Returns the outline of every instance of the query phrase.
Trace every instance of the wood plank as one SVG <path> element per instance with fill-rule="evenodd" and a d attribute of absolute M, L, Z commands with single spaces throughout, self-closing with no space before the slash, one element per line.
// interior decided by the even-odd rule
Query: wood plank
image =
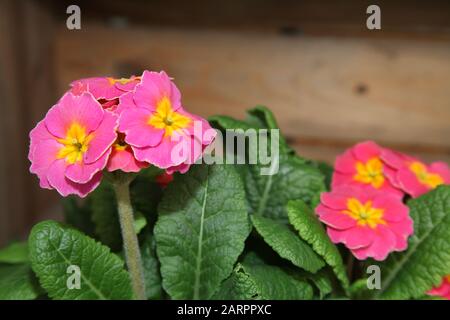
<path fill-rule="evenodd" d="M 0 2 L 0 52 L 1 56 L 0 91 L 3 114 L 0 118 L 1 135 L 0 148 L 3 152 L 0 161 L 1 176 L 3 180 L 0 190 L 0 246 L 13 239 L 17 239 L 26 237 L 31 226 L 38 218 L 39 213 L 46 210 L 57 197 L 51 192 L 40 189 L 36 177 L 28 172 L 30 164 L 27 158 L 29 141 L 28 133 L 44 115 L 55 100 L 55 83 L 52 79 L 53 75 L 51 57 L 52 18 L 48 10 L 35 1 L 17 1 L 7 0 Z"/>
<path fill-rule="evenodd" d="M 83 19 L 103 21 L 119 18 L 133 24 L 187 28 L 206 28 L 243 30 L 256 29 L 271 32 L 279 32 L 290 36 L 299 34 L 314 35 L 359 35 L 367 37 L 406 36 L 419 36 L 425 38 L 450 38 L 450 2 L 443 0 L 422 1 L 418 0 L 399 0 L 393 1 L 383 0 L 375 1 L 382 11 L 382 26 L 383 32 L 373 32 L 366 29 L 366 8 L 375 2 L 368 0 L 347 0 L 343 1 L 329 0 L 318 1 L 314 0 L 285 0 L 281 2 L 277 0 L 230 0 L 226 1 L 208 0 L 187 1 L 177 0 L 136 0 L 120 1 L 98 0 L 82 0 L 77 2 L 82 9 Z M 69 0 L 54 2 L 56 15 L 62 18 L 66 7 L 73 2 Z"/>
<path fill-rule="evenodd" d="M 1 133 L 0 146 L 2 153 L 0 160 L 0 166 L 2 183 L 0 185 L 0 246 L 5 244 L 11 239 L 19 236 L 21 227 L 25 224 L 26 219 L 25 214 L 27 201 L 26 197 L 24 175 L 26 155 L 24 148 L 22 118 L 22 107 L 20 81 L 20 46 L 18 39 L 14 35 L 13 30 L 19 35 L 21 28 L 16 22 L 19 16 L 18 4 L 10 0 L 0 2 L 0 71 L 0 91 L 3 113 L 0 119 L 0 127 Z"/>
<path fill-rule="evenodd" d="M 165 70 L 174 77 L 182 92 L 185 108 L 202 115 L 225 114 L 242 117 L 245 109 L 261 103 L 270 107 L 276 114 L 284 133 L 291 138 L 330 140 L 341 145 L 349 145 L 357 140 L 373 139 L 389 145 L 401 145 L 410 150 L 425 154 L 432 149 L 439 155 L 450 155 L 450 89 L 450 42 L 432 42 L 322 37 L 306 37 L 288 38 L 255 32 L 183 31 L 164 28 L 137 28 L 111 29 L 90 23 L 80 32 L 71 32 L 64 29 L 59 30 L 57 43 L 56 66 L 61 93 L 72 79 L 94 75 L 117 74 L 118 66 L 131 64 L 138 73 L 142 69 Z"/>

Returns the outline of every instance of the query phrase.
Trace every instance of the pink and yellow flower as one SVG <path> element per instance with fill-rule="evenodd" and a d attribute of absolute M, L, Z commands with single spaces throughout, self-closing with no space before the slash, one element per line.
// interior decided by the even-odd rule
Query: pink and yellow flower
<path fill-rule="evenodd" d="M 76 95 L 86 92 L 89 92 L 100 102 L 104 109 L 114 111 L 119 103 L 119 98 L 125 93 L 133 91 L 136 86 L 140 81 L 140 77 L 132 76 L 133 77 L 117 79 L 110 77 L 94 77 L 77 80 L 71 83 L 71 92 Z"/>
<path fill-rule="evenodd" d="M 337 157 L 335 163 L 335 170 L 332 179 L 332 187 L 347 186 L 352 186 L 362 188 L 366 190 L 377 190 L 396 195 L 400 197 L 404 194 L 391 183 L 387 176 L 392 169 L 384 163 L 381 157 L 383 149 L 375 143 L 371 141 L 368 141 L 357 144 L 348 150 L 343 154 Z"/>
<path fill-rule="evenodd" d="M 58 103 L 49 110 L 45 118 L 30 132 L 30 144 L 29 159 L 31 163 L 30 171 L 39 177 L 41 187 L 49 189 L 55 189 L 63 196 L 74 194 L 84 197 L 98 186 L 102 175 L 101 171 L 105 168 L 111 151 L 111 146 L 117 138 L 116 130 L 117 126 L 117 116 L 103 109 L 96 99 L 89 93 L 83 93 L 77 96 L 69 92 L 62 97 Z"/>
<path fill-rule="evenodd" d="M 413 222 L 409 215 L 409 210 L 396 195 L 369 189 L 342 186 L 321 195 L 321 202 L 316 210 L 320 220 L 327 225 L 327 232 L 331 240 L 335 243 L 343 243 L 353 254 L 357 258 L 361 260 L 371 257 L 380 261 L 385 259 L 391 251 L 404 251 L 407 247 L 407 239 L 413 232 Z"/>
<path fill-rule="evenodd" d="M 148 163 L 139 161 L 135 158 L 134 154 L 130 146 L 126 144 L 124 139 L 125 137 L 123 133 L 118 133 L 118 137 L 114 143 L 112 147 L 112 151 L 109 158 L 106 169 L 110 172 L 118 170 L 125 172 L 139 172 L 140 170 L 149 166 Z"/>
<path fill-rule="evenodd" d="M 445 299 L 450 300 L 450 275 L 448 275 L 444 277 L 440 285 L 438 286 L 433 288 L 427 292 L 428 295 L 437 296 L 441 297 Z"/>
<path fill-rule="evenodd" d="M 391 183 L 413 197 L 417 197 L 443 184 L 450 184 L 450 170 L 448 165 L 443 162 L 434 162 L 428 165 L 417 159 L 400 153 L 389 150 L 384 150 L 382 154 L 382 159 L 392 170 L 387 171 L 387 176 Z"/>
<path fill-rule="evenodd" d="M 186 112 L 181 105 L 181 95 L 178 89 L 165 72 L 154 72 L 144 71 L 140 82 L 136 87 L 131 100 L 131 95 L 124 96 L 118 108 L 121 113 L 119 121 L 119 131 L 125 133 L 125 142 L 130 145 L 139 161 L 148 162 L 160 168 L 167 169 L 170 174 L 174 171 L 186 172 L 190 166 L 201 156 L 204 149 L 215 138 L 215 132 L 206 120 Z"/>

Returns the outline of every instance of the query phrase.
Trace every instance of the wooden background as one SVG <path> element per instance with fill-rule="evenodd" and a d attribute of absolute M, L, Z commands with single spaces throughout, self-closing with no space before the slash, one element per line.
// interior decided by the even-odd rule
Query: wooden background
<path fill-rule="evenodd" d="M 450 159 L 450 1 L 376 1 L 381 8 L 382 30 L 370 31 L 365 28 L 366 8 L 371 2 L 353 0 L 347 1 L 285 1 L 263 0 L 225 1 L 138 0 L 126 1 L 64 1 L 2 0 L 0 4 L 0 96 L 2 103 L 0 156 L 0 245 L 26 234 L 31 224 L 48 216 L 59 216 L 56 192 L 39 190 L 37 179 L 28 173 L 28 132 L 74 79 L 97 75 L 126 76 L 133 73 L 140 74 L 143 69 L 165 70 L 174 78 L 182 93 L 185 107 L 190 111 L 205 116 L 222 113 L 242 118 L 246 109 L 258 104 L 265 104 L 274 111 L 285 135 L 301 155 L 332 163 L 335 156 L 357 141 L 367 139 L 417 155 L 427 160 Z M 76 3 L 81 6 L 82 30 L 69 31 L 65 25 L 67 5 Z"/>

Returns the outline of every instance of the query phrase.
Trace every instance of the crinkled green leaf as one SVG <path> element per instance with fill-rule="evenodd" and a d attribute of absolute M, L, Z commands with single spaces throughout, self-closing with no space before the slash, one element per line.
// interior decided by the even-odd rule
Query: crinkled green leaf
<path fill-rule="evenodd" d="M 0 263 L 7 263 L 12 264 L 28 262 L 29 261 L 28 254 L 28 246 L 27 242 L 15 242 L 4 248 L 0 250 Z"/>
<path fill-rule="evenodd" d="M 375 297 L 386 299 L 400 299 L 419 298 L 428 290 L 440 283 L 443 276 L 449 273 L 450 269 L 450 186 L 441 186 L 418 198 L 409 201 L 410 215 L 414 222 L 414 234 L 409 238 L 407 251 L 391 254 L 387 261 L 381 264 L 381 290 L 377 290 Z"/>
<path fill-rule="evenodd" d="M 290 200 L 301 199 L 310 204 L 318 199 L 318 194 L 325 190 L 324 177 L 318 168 L 297 156 L 293 153 L 292 149 L 288 147 L 284 138 L 280 134 L 278 143 L 280 152 L 278 158 L 269 153 L 272 158 L 271 163 L 266 165 L 256 164 L 249 164 L 242 167 L 240 171 L 243 177 L 247 198 L 249 208 L 251 213 L 287 222 L 286 204 Z M 213 126 L 220 129 L 278 129 L 278 125 L 271 111 L 265 107 L 259 106 L 248 111 L 248 116 L 246 121 L 237 120 L 226 116 L 217 116 L 210 118 Z M 269 169 L 276 174 L 263 175 L 260 173 L 262 168 Z M 258 151 L 247 146 L 247 156 Z M 268 150 L 270 151 L 269 145 L 273 142 L 268 142 Z M 278 166 L 279 168 L 278 172 L 275 171 Z"/>
<path fill-rule="evenodd" d="M 153 237 L 148 234 L 145 240 L 141 247 L 141 254 L 144 272 L 146 294 L 148 299 L 157 299 L 161 298 L 162 293 L 161 280 L 161 276 L 159 270 L 159 263 L 156 256 L 156 244 Z"/>
<path fill-rule="evenodd" d="M 319 293 L 319 299 L 323 299 L 333 291 L 333 286 L 332 281 L 328 273 L 329 270 L 326 268 L 319 270 L 316 274 L 304 272 L 303 271 L 300 275 L 303 280 L 309 280 L 318 289 Z"/>
<path fill-rule="evenodd" d="M 274 219 L 283 221 L 287 221 L 286 205 L 289 200 L 301 199 L 309 204 L 321 192 L 325 190 L 323 176 L 318 169 L 302 162 L 303 161 L 295 156 L 281 154 L 279 160 L 279 172 L 273 175 L 261 175 L 260 169 L 260 165 L 247 165 L 248 169 L 244 175 L 247 197 L 252 214 L 261 215 Z"/>
<path fill-rule="evenodd" d="M 317 253 L 324 259 L 326 263 L 332 267 L 337 277 L 341 282 L 344 288 L 349 287 L 349 282 L 341 256 L 336 246 L 332 243 L 320 222 L 312 210 L 301 200 L 294 201 L 290 201 L 287 207 L 289 219 L 290 222 L 299 233 L 300 237 L 310 244 L 316 253 Z"/>
<path fill-rule="evenodd" d="M 233 266 L 244 247 L 244 243 L 250 231 L 248 216 L 245 203 L 245 193 L 239 176 L 232 166 L 224 165 L 195 165 L 185 174 L 176 176 L 174 181 L 167 188 L 159 208 L 159 217 L 154 230 L 164 289 L 173 299 L 209 299 L 220 285 L 223 280 L 232 272 Z"/>
<path fill-rule="evenodd" d="M 40 289 L 36 279 L 32 272 L 31 267 L 27 264 L 21 264 L 19 265 L 0 265 L 0 300 L 31 300 L 37 298 L 40 292 Z"/>
<path fill-rule="evenodd" d="M 124 268 L 124 261 L 111 252 L 109 248 L 99 243 L 78 231 L 64 226 L 54 221 L 44 221 L 34 226 L 29 237 L 29 246 L 31 265 L 41 285 L 52 299 L 73 299 L 77 300 L 88 299 L 132 299 L 131 285 L 128 273 Z M 68 278 L 75 273 L 68 273 L 68 266 L 78 266 L 81 272 L 81 284 L 80 289 L 69 289 L 67 285 Z"/>
<path fill-rule="evenodd" d="M 279 267 L 261 264 L 247 264 L 238 264 L 230 277 L 223 284 L 220 289 L 214 297 L 214 299 L 223 300 L 239 300 L 244 299 L 267 300 L 303 300 L 312 299 L 313 295 L 313 289 L 307 282 L 296 279 L 284 271 Z"/>
<path fill-rule="evenodd" d="M 281 257 L 290 261 L 298 267 L 310 272 L 315 273 L 325 265 L 324 261 L 316 254 L 310 246 L 301 239 L 287 226 L 271 219 L 255 215 L 251 217 L 254 226 L 258 232 L 263 238 Z"/>

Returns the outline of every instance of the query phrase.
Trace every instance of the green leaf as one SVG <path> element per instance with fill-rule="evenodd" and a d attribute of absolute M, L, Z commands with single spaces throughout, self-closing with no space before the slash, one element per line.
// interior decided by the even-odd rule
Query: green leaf
<path fill-rule="evenodd" d="M 332 292 L 333 288 L 330 278 L 327 273 L 328 269 L 323 269 L 321 270 L 315 274 L 309 274 L 305 276 L 307 279 L 311 280 L 318 289 L 319 291 L 319 295 L 320 299 L 322 299 L 326 296 Z"/>
<path fill-rule="evenodd" d="M 311 249 L 311 247 L 302 240 L 292 231 L 287 226 L 273 220 L 260 216 L 252 216 L 251 218 L 254 226 L 258 232 L 263 238 L 281 257 L 290 261 L 296 266 L 310 272 L 315 273 L 325 265 L 324 261 Z"/>
<path fill-rule="evenodd" d="M 156 256 L 156 244 L 153 237 L 149 234 L 141 247 L 141 253 L 144 272 L 145 283 L 146 291 L 146 295 L 148 299 L 157 299 L 161 298 L 162 292 L 161 282 L 161 278 L 159 270 L 159 263 Z"/>
<path fill-rule="evenodd" d="M 40 292 L 40 289 L 28 263 L 19 265 L 0 265 L 0 300 L 31 300 L 37 298 Z"/>
<path fill-rule="evenodd" d="M 419 298 L 432 287 L 439 285 L 443 276 L 449 273 L 450 265 L 450 186 L 439 186 L 438 188 L 418 198 L 409 201 L 410 215 L 414 222 L 414 235 L 409 238 L 407 251 L 391 254 L 387 261 L 381 264 L 381 289 L 376 291 L 375 296 L 384 299 L 400 299 Z"/>
<path fill-rule="evenodd" d="M 332 243 L 320 222 L 312 210 L 301 200 L 297 200 L 288 202 L 288 214 L 290 222 L 299 233 L 300 237 L 310 244 L 316 253 L 317 253 L 324 259 L 326 263 L 332 267 L 337 277 L 341 282 L 344 288 L 348 288 L 349 282 L 342 259 L 336 246 Z"/>
<path fill-rule="evenodd" d="M 295 156 L 281 154 L 279 160 L 279 170 L 277 174 L 271 175 L 261 175 L 260 166 L 256 165 L 251 165 L 247 166 L 248 170 L 244 174 L 245 187 L 250 208 L 252 213 L 256 215 L 262 215 L 271 218 L 287 222 L 286 204 L 290 200 L 301 199 L 309 204 L 321 192 L 325 190 L 323 176 L 318 169 L 306 164 L 299 158 Z"/>
<path fill-rule="evenodd" d="M 135 214 L 134 226 L 136 234 L 139 234 L 146 226 L 147 225 L 147 221 L 144 215 L 141 214 L 143 213 L 137 212 Z"/>
<path fill-rule="evenodd" d="M 238 257 L 243 250 L 245 240 L 250 232 L 249 221 L 245 203 L 245 195 L 240 177 L 232 166 L 224 165 L 195 165 L 185 174 L 176 176 L 174 181 L 167 188 L 159 208 L 159 218 L 154 229 L 158 256 L 160 260 L 164 288 L 173 299 L 209 299 L 218 288 L 222 280 L 229 276 Z"/>
<path fill-rule="evenodd" d="M 349 291 L 351 299 L 361 299 L 365 300 L 370 299 L 370 296 L 374 293 L 368 287 L 367 280 L 366 278 L 362 278 L 353 282 L 349 288 Z"/>
<path fill-rule="evenodd" d="M 244 121 L 238 120 L 228 116 L 222 115 L 215 115 L 217 116 L 212 116 L 208 118 L 209 122 L 211 123 L 213 127 L 220 129 L 224 129 L 224 130 L 228 129 L 232 130 L 239 129 L 247 130 L 248 129 L 256 129 L 261 127 L 259 126 L 255 126 L 254 124 L 250 124 Z"/>
<path fill-rule="evenodd" d="M 290 200 L 301 199 L 309 204 L 317 200 L 320 192 L 325 191 L 324 177 L 320 170 L 316 166 L 311 164 L 295 155 L 292 149 L 288 147 L 284 138 L 280 134 L 279 141 L 279 159 L 273 157 L 271 165 L 273 170 L 279 167 L 278 173 L 270 175 L 262 175 L 260 170 L 264 167 L 267 168 L 267 165 L 262 166 L 259 164 L 240 165 L 249 206 L 251 213 L 287 222 L 286 204 Z M 271 111 L 265 107 L 259 106 L 248 111 L 248 116 L 246 121 L 237 120 L 226 116 L 215 116 L 210 118 L 212 125 L 222 130 L 229 129 L 278 129 L 278 125 Z M 256 152 L 258 151 L 247 147 L 247 153 Z"/>
<path fill-rule="evenodd" d="M 123 260 L 111 252 L 110 249 L 76 230 L 64 226 L 54 221 L 44 221 L 34 226 L 31 232 L 29 242 L 30 258 L 33 270 L 37 275 L 41 285 L 52 299 L 73 299 L 77 300 L 88 299 L 128 299 L 133 298 L 129 276 L 125 270 Z M 68 266 L 78 266 L 81 272 L 81 284 L 80 289 L 68 289 L 67 283 L 72 273 L 68 272 Z"/>
<path fill-rule="evenodd" d="M 319 162 L 312 162 L 312 164 L 316 166 L 321 172 L 324 175 L 325 179 L 325 183 L 327 190 L 330 190 L 331 189 L 331 185 L 332 177 L 334 170 L 333 166 L 332 166 L 327 163 L 318 161 Z"/>
<path fill-rule="evenodd" d="M 279 267 L 261 264 L 247 264 L 238 264 L 232 274 L 223 284 L 218 292 L 213 299 L 224 300 L 239 300 L 244 299 L 267 300 L 298 300 L 311 299 L 313 296 L 313 289 L 307 282 L 296 279 L 284 271 Z"/>
<path fill-rule="evenodd" d="M 13 243 L 6 247 L 0 250 L 0 263 L 7 263 L 14 264 L 27 262 L 29 261 L 28 254 L 28 246 L 26 242 L 15 242 L 17 243 Z"/>

